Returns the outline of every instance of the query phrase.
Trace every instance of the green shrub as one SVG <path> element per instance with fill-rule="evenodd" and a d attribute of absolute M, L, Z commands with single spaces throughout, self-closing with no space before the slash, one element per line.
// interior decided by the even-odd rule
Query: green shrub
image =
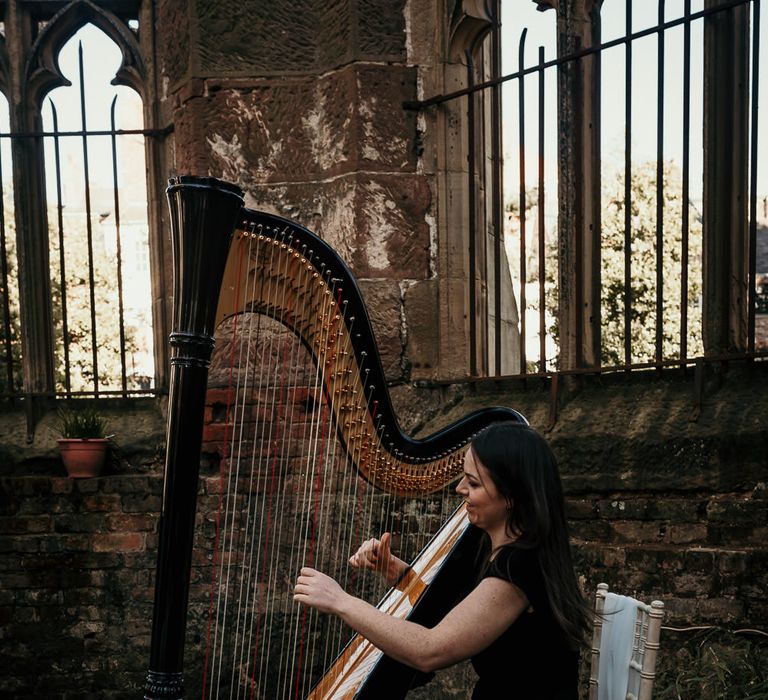
<path fill-rule="evenodd" d="M 60 409 L 59 414 L 59 432 L 63 438 L 72 439 L 85 439 L 106 438 L 108 424 L 106 419 L 93 407 L 85 407 L 77 409 Z"/>

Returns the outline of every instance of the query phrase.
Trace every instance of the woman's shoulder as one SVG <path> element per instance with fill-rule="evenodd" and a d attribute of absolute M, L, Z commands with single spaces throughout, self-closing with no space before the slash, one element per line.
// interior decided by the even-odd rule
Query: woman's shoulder
<path fill-rule="evenodd" d="M 538 562 L 539 558 L 539 551 L 537 547 L 526 547 L 519 545 L 515 541 L 498 548 L 491 558 L 491 563 L 496 562 L 500 564 Z"/>
<path fill-rule="evenodd" d="M 521 546 L 516 543 L 512 543 L 499 548 L 492 556 L 489 563 L 491 567 L 506 569 L 512 566 L 532 566 L 538 568 L 539 554 L 538 548 Z"/>
<path fill-rule="evenodd" d="M 483 574 L 483 578 L 491 577 L 504 579 L 519 587 L 530 598 L 533 591 L 541 588 L 542 580 L 538 559 L 538 550 L 516 546 L 512 544 L 503 547 L 498 550 L 489 562 Z"/>

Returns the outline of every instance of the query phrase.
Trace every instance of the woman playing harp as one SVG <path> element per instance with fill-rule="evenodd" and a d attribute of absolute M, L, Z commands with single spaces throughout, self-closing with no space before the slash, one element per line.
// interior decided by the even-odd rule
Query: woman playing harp
<path fill-rule="evenodd" d="M 403 434 L 394 415 L 366 309 L 352 274 L 328 244 L 293 221 L 245 208 L 238 187 L 210 178 L 183 177 L 173 180 L 168 190 L 174 247 L 174 331 L 171 336 L 171 381 L 163 509 L 160 522 L 150 663 L 145 690 L 146 700 L 179 700 L 185 696 L 184 651 L 188 641 L 199 655 L 188 685 L 202 687 L 204 697 L 321 698 L 380 697 L 379 689 L 387 685 L 387 700 L 405 694 L 413 674 L 357 637 L 347 644 L 348 630 L 337 619 L 313 615 L 293 604 L 293 575 L 302 563 L 327 572 L 371 601 L 380 589 L 371 579 L 344 568 L 355 532 L 399 529 L 403 545 L 420 554 L 412 564 L 414 576 L 381 599 L 380 608 L 429 626 L 445 614 L 443 594 L 467 568 L 462 561 L 474 546 L 463 507 L 450 516 L 430 496 L 455 480 L 470 439 L 494 421 L 525 421 L 512 409 L 480 409 L 425 439 L 414 440 Z M 200 489 L 199 470 L 204 412 L 219 416 L 214 435 L 221 435 L 219 473 Z M 214 357 L 217 378 L 226 377 L 226 403 L 206 405 L 206 390 L 215 330 L 225 322 L 232 328 L 220 355 L 230 360 L 224 372 Z M 195 531 L 198 493 L 206 494 L 203 528 Z"/>
<path fill-rule="evenodd" d="M 426 672 L 470 658 L 479 676 L 473 692 L 473 699 L 511 697 L 544 700 L 574 700 L 577 696 L 579 646 L 586 640 L 590 616 L 589 609 L 579 590 L 572 565 L 561 486 L 555 459 L 546 442 L 533 429 L 513 422 L 493 425 L 475 438 L 465 457 L 463 477 L 455 489 L 465 502 L 470 523 L 484 532 L 476 582 L 469 592 L 456 591 L 457 598 L 464 596 L 433 629 L 386 615 L 365 602 L 344 592 L 333 579 L 307 566 L 300 571 L 293 596 L 300 604 L 337 616 L 393 659 Z M 353 566 L 379 571 L 391 584 L 407 572 L 406 564 L 390 553 L 388 532 L 380 540 L 368 540 L 350 560 Z"/>

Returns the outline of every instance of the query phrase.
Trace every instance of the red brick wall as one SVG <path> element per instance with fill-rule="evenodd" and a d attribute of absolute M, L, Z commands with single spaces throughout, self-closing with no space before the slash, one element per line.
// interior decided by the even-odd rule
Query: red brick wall
<path fill-rule="evenodd" d="M 157 522 L 161 501 L 161 478 L 142 476 L 117 476 L 80 480 L 57 477 L 18 477 L 0 478 L 0 657 L 0 696 L 10 698 L 135 697 L 147 658 L 153 593 L 152 588 Z"/>

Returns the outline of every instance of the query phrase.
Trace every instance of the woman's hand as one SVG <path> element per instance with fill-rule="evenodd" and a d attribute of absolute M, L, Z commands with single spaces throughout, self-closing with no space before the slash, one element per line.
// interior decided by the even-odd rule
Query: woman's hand
<path fill-rule="evenodd" d="M 294 600 L 300 603 L 316 609 L 322 613 L 340 614 L 344 601 L 350 597 L 334 579 L 320 572 L 308 567 L 302 567 L 294 589 Z"/>
<path fill-rule="evenodd" d="M 407 564 L 392 554 L 390 548 L 391 534 L 387 532 L 382 535 L 381 540 L 373 538 L 363 543 L 354 555 L 350 558 L 349 563 L 355 568 L 372 570 L 382 575 L 389 585 L 394 585 L 397 581 L 408 568 Z"/>

